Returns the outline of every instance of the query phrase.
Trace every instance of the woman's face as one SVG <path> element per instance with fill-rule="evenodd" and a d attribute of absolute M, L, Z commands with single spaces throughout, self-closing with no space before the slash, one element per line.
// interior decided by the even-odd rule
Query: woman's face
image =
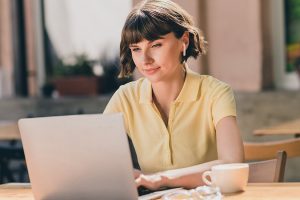
<path fill-rule="evenodd" d="M 180 76 L 182 72 L 182 65 L 180 61 L 183 50 L 183 40 L 175 37 L 174 33 L 170 33 L 163 36 L 159 39 L 153 41 L 149 41 L 145 39 L 138 43 L 130 45 L 133 60 L 139 72 L 147 78 L 153 83 L 163 81 L 167 81 L 172 79 L 177 76 Z"/>

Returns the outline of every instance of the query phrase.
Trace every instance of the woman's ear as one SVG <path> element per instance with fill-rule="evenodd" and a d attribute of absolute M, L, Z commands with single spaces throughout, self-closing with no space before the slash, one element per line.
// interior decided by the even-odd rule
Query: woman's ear
<path fill-rule="evenodd" d="M 186 49 L 185 50 L 188 48 L 189 44 L 189 32 L 187 31 L 185 31 L 181 38 L 182 42 L 183 42 Z"/>

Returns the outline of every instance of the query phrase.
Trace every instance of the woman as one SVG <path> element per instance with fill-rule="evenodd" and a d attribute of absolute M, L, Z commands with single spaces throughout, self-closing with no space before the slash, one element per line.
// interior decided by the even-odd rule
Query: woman
<path fill-rule="evenodd" d="M 236 113 L 235 102 L 232 90 L 228 85 L 210 76 L 195 74 L 185 63 L 189 57 L 196 57 L 205 53 L 205 41 L 193 24 L 191 17 L 188 13 L 172 1 L 166 0 L 151 0 L 143 2 L 133 9 L 128 16 L 122 31 L 120 50 L 121 62 L 122 66 L 120 76 L 129 76 L 135 68 L 145 77 L 120 87 L 113 96 L 105 109 L 104 113 L 112 113 L 119 112 L 123 113 L 127 133 L 134 145 L 141 171 L 136 170 L 135 174 L 137 187 L 144 186 L 150 189 L 157 189 L 161 187 L 177 187 L 194 188 L 203 184 L 201 176 L 204 171 L 208 170 L 214 165 L 224 163 L 243 162 L 243 147 L 236 120 Z"/>

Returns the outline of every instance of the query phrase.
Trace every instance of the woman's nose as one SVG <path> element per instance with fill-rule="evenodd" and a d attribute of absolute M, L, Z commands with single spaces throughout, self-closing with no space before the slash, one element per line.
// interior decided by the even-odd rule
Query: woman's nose
<path fill-rule="evenodd" d="M 153 63 L 153 59 L 154 60 L 150 52 L 149 51 L 145 51 L 142 56 L 142 60 L 143 64 L 149 64 Z"/>

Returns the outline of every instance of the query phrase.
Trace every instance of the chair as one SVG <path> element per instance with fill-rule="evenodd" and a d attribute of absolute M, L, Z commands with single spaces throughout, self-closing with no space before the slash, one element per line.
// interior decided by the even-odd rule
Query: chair
<path fill-rule="evenodd" d="M 27 171 L 26 167 L 24 163 L 25 158 L 22 146 L 20 141 L 12 141 L 7 145 L 3 145 L 3 143 L 0 147 L 0 184 L 7 182 L 22 182 L 26 181 L 26 177 Z"/>
<path fill-rule="evenodd" d="M 300 156 L 300 138 L 292 138 L 294 139 L 289 139 L 276 141 L 266 142 L 244 142 L 245 160 L 263 160 L 276 158 L 276 155 L 278 151 L 284 150 L 287 154 L 288 158 L 292 157 L 296 157 Z"/>
<path fill-rule="evenodd" d="M 259 161 L 249 162 L 249 177 L 248 182 L 251 183 L 257 183 L 261 182 L 265 183 L 272 182 L 283 182 L 284 178 L 285 167 L 287 156 L 286 152 L 284 151 L 279 151 L 276 158 L 262 161 Z"/>
<path fill-rule="evenodd" d="M 283 182 L 284 178 L 284 174 L 286 161 L 287 158 L 300 156 L 300 138 L 296 138 L 290 139 L 276 141 L 264 142 L 244 142 L 245 160 L 248 161 L 256 161 L 250 163 L 250 167 L 249 182 Z"/>

